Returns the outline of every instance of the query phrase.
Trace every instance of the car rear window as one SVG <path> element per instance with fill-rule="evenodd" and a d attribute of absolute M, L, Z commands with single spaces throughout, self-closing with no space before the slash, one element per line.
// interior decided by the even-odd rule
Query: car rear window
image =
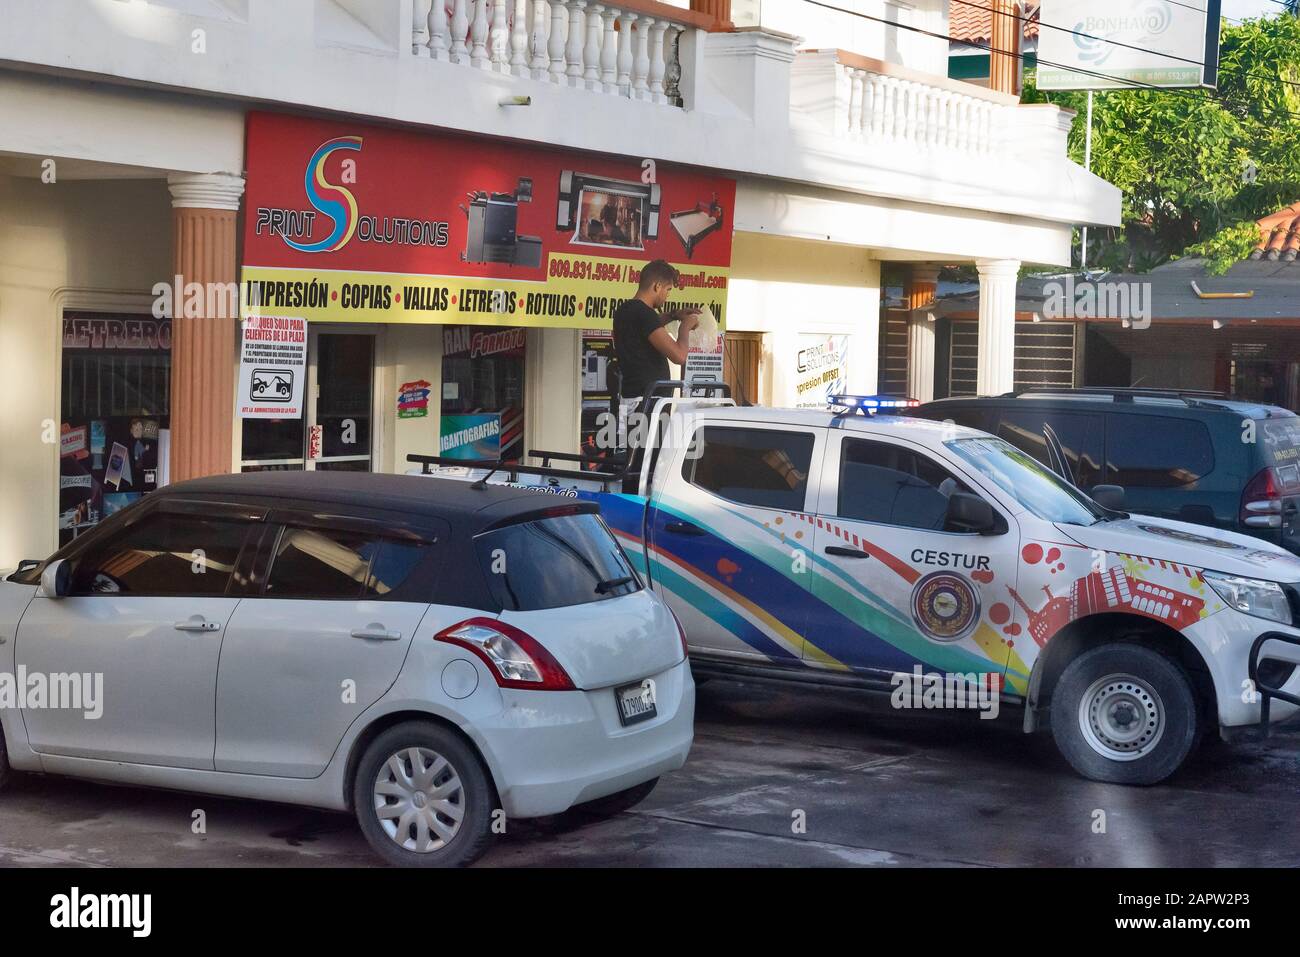
<path fill-rule="evenodd" d="M 483 532 L 474 539 L 477 556 L 494 600 L 505 610 L 527 611 L 578 605 L 622 596 L 640 590 L 642 585 L 623 550 L 601 518 L 593 512 L 552 516 Z"/>

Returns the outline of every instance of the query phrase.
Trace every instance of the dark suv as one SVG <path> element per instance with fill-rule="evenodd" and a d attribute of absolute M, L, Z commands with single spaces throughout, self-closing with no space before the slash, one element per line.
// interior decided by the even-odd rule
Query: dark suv
<path fill-rule="evenodd" d="M 1123 389 L 1068 389 L 1018 392 L 996 397 L 943 399 L 919 406 L 912 414 L 938 421 L 948 420 L 1001 437 L 1059 472 L 1063 469 L 1052 452 L 1054 444 L 1063 458 L 1067 478 L 1086 491 L 1101 485 L 1123 486 L 1125 510 L 1249 533 L 1300 554 L 1300 417 L 1280 407 L 1230 400 L 1216 393 Z"/>

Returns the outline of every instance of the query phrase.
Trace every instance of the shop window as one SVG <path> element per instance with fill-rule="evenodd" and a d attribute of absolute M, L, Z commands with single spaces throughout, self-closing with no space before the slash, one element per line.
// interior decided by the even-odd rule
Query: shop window
<path fill-rule="evenodd" d="M 441 426 L 440 455 L 454 458 L 488 460 L 520 458 L 524 452 L 524 390 L 526 330 L 521 328 L 466 326 L 444 326 L 443 331 Z"/>
<path fill-rule="evenodd" d="M 688 482 L 728 500 L 741 504 L 781 510 L 800 511 L 804 509 L 814 438 L 812 433 L 720 427 L 704 427 L 698 435 L 698 455 L 688 456 L 683 468 L 684 476 Z"/>
<path fill-rule="evenodd" d="M 144 315 L 66 312 L 63 318 L 59 511 L 60 546 L 98 524 L 102 519 L 156 489 L 166 470 L 164 445 L 168 434 L 171 386 L 171 322 Z"/>

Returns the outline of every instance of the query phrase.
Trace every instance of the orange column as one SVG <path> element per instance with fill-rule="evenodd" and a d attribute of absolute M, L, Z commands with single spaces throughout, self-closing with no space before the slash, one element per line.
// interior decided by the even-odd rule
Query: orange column
<path fill-rule="evenodd" d="M 1019 94 L 1020 63 L 1019 55 L 1021 48 L 1020 40 L 1023 30 L 1019 4 L 1012 0 L 992 0 L 992 28 L 990 46 L 990 71 L 989 88 L 996 91 L 1013 94 Z"/>
<path fill-rule="evenodd" d="M 731 20 L 731 0 L 690 0 L 690 10 L 713 17 L 715 21 L 713 28 L 714 32 L 731 30 L 735 27 Z"/>
<path fill-rule="evenodd" d="M 173 256 L 176 298 L 173 304 L 170 477 L 172 482 L 232 471 L 233 416 L 238 336 L 238 297 L 230 293 L 237 288 L 236 219 L 244 185 L 242 177 L 226 174 L 174 174 L 167 178 L 173 206 Z"/>

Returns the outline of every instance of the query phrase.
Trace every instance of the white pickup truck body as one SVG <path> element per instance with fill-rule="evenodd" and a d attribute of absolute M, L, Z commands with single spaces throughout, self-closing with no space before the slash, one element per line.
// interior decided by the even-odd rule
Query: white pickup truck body
<path fill-rule="evenodd" d="M 931 673 L 999 690 L 1003 702 L 1026 703 L 1025 729 L 1050 722 L 1057 736 L 1077 732 L 1082 758 L 1062 749 L 1080 772 L 1100 779 L 1149 784 L 1174 771 L 1205 727 L 1238 728 L 1294 715 L 1300 680 L 1300 634 L 1289 609 L 1300 606 L 1300 558 L 1256 539 L 1184 523 L 1108 511 L 1009 444 L 971 429 L 905 417 L 737 407 L 720 400 L 663 400 L 650 435 L 666 434 L 625 484 L 533 474 L 525 467 L 490 478 L 599 501 L 603 517 L 684 626 L 696 674 L 727 673 L 898 691 L 901 683 Z M 1050 701 L 1059 688 L 1081 697 L 1057 713 Z M 481 478 L 485 471 L 439 468 L 437 474 Z M 1120 647 L 1120 655 L 1093 655 L 1073 669 L 1087 651 Z"/>

